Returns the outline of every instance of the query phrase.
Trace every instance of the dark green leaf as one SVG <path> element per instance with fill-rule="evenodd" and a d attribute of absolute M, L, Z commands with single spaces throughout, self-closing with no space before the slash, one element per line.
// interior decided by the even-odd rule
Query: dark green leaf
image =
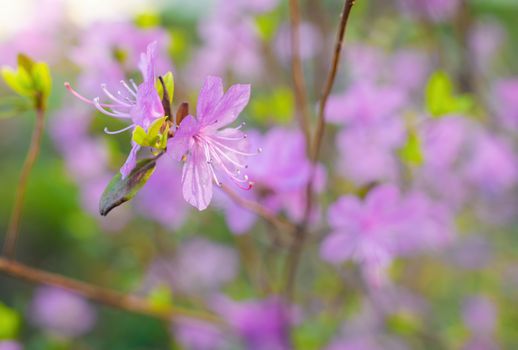
<path fill-rule="evenodd" d="M 148 180 L 155 170 L 156 164 L 156 157 L 139 161 L 133 171 L 123 180 L 120 173 L 114 176 L 108 185 L 101 197 L 99 209 L 102 216 L 105 216 L 114 208 L 132 199 Z"/>

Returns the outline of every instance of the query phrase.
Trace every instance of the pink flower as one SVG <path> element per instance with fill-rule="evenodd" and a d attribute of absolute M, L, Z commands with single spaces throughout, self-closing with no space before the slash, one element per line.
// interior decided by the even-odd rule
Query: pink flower
<path fill-rule="evenodd" d="M 104 84 L 101 86 L 104 93 L 113 102 L 108 104 L 101 103 L 99 97 L 96 97 L 91 101 L 78 94 L 66 82 L 66 87 L 78 98 L 87 103 L 92 104 L 102 113 L 109 116 L 120 119 L 128 119 L 132 121 L 132 124 L 118 131 L 109 131 L 105 129 L 105 133 L 114 134 L 126 131 L 132 129 L 137 125 L 147 129 L 154 120 L 164 115 L 164 110 L 159 96 L 155 86 L 155 73 L 156 49 L 157 43 L 154 42 L 148 45 L 146 54 L 142 54 L 139 65 L 143 78 L 143 82 L 138 86 L 130 79 L 131 86 L 122 80 L 121 83 L 125 90 L 124 92 L 119 91 L 115 94 L 111 93 Z M 128 157 L 120 171 L 124 179 L 132 171 L 136 164 L 137 157 L 137 153 L 140 148 L 136 143 L 132 143 L 132 148 Z"/>
<path fill-rule="evenodd" d="M 320 253 L 323 259 L 329 262 L 338 264 L 348 260 L 353 260 L 361 265 L 365 276 L 368 281 L 377 284 L 381 281 L 385 269 L 390 263 L 394 254 L 393 249 L 393 240 L 399 226 L 398 209 L 400 199 L 398 189 L 390 185 L 383 185 L 372 190 L 367 196 L 363 203 L 355 196 L 344 196 L 331 206 L 329 213 L 329 222 L 333 229 L 332 233 L 325 238 L 321 246 Z"/>
<path fill-rule="evenodd" d="M 96 320 L 96 312 L 84 299 L 77 295 L 62 289 L 51 287 L 42 287 L 37 290 L 31 305 L 31 321 L 36 325 L 54 334 L 69 338 L 80 336 L 88 332 L 94 327 Z"/>
<path fill-rule="evenodd" d="M 252 184 L 243 172 L 247 167 L 243 159 L 254 154 L 247 152 L 248 144 L 245 134 L 240 131 L 241 126 L 234 128 L 223 128 L 235 121 L 250 99 L 250 85 L 234 85 L 224 94 L 222 79 L 217 77 L 209 76 L 206 80 L 201 90 L 197 105 L 197 117 L 190 115 L 184 118 L 170 142 L 170 148 L 177 159 L 181 159 L 185 161 L 182 173 L 182 188 L 184 199 L 189 203 L 201 211 L 207 208 L 213 196 L 212 181 L 221 186 L 220 176 L 223 175 L 244 189 L 250 189 Z"/>

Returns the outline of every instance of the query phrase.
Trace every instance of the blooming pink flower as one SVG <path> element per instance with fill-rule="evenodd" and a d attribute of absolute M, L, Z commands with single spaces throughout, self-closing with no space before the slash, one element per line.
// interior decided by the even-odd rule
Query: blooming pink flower
<path fill-rule="evenodd" d="M 77 97 L 83 101 L 94 105 L 102 113 L 115 118 L 132 120 L 132 124 L 120 130 L 112 132 L 105 129 L 106 133 L 113 134 L 132 129 L 137 125 L 147 129 L 154 120 L 164 115 L 164 110 L 159 96 L 155 86 L 155 71 L 156 49 L 157 43 L 154 42 L 148 45 L 146 54 L 142 54 L 139 65 L 143 78 L 143 82 L 138 86 L 130 79 L 131 86 L 124 81 L 120 81 L 126 92 L 117 91 L 117 96 L 109 91 L 104 84 L 102 89 L 106 96 L 113 101 L 112 103 L 106 104 L 100 102 L 100 98 L 96 97 L 91 101 L 78 94 L 66 83 L 67 88 Z M 120 170 L 123 178 L 127 176 L 132 171 L 136 164 L 137 153 L 140 148 L 136 143 L 132 143 L 132 147 L 129 155 L 125 163 Z"/>
<path fill-rule="evenodd" d="M 248 167 L 244 162 L 245 157 L 255 154 L 247 152 L 248 144 L 246 136 L 240 129 L 243 124 L 238 127 L 221 129 L 233 122 L 248 103 L 250 95 L 250 85 L 234 85 L 224 94 L 222 78 L 208 76 L 201 90 L 197 105 L 197 117 L 190 115 L 184 118 L 171 141 L 169 147 L 177 159 L 181 159 L 185 161 L 182 174 L 182 181 L 183 195 L 185 200 L 200 210 L 207 208 L 213 196 L 212 181 L 221 186 L 220 176 L 223 175 L 244 189 L 250 189 L 252 184 L 247 175 L 242 172 Z"/>
<path fill-rule="evenodd" d="M 390 263 L 394 254 L 393 247 L 393 242 L 399 226 L 399 214 L 398 207 L 400 198 L 398 189 L 391 185 L 383 185 L 372 190 L 367 196 L 363 204 L 356 196 L 344 196 L 331 206 L 329 213 L 329 222 L 333 229 L 332 233 L 325 238 L 321 246 L 320 253 L 323 259 L 329 262 L 338 264 L 348 260 L 353 260 L 361 265 L 365 276 L 368 281 L 377 284 L 381 281 L 384 270 Z"/>

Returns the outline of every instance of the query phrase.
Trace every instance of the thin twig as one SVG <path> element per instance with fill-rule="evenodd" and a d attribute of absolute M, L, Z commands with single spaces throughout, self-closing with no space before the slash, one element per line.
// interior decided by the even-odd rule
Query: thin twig
<path fill-rule="evenodd" d="M 36 109 L 36 123 L 32 134 L 30 146 L 22 169 L 16 191 L 14 205 L 4 243 L 3 254 L 9 257 L 13 257 L 15 254 L 16 243 L 18 238 L 20 222 L 24 201 L 28 179 L 40 150 L 41 141 L 44 129 L 45 117 L 45 111 L 42 105 Z"/>
<path fill-rule="evenodd" d="M 341 20 L 337 36 L 332 63 L 322 94 L 319 105 L 318 120 L 315 139 L 312 150 L 312 155 L 311 155 L 313 163 L 317 163 L 324 133 L 325 127 L 325 110 L 329 96 L 332 90 L 338 70 L 343 44 L 346 29 L 350 13 L 356 1 L 357 0 L 346 0 L 344 6 L 341 17 Z"/>
<path fill-rule="evenodd" d="M 316 167 L 318 161 L 325 128 L 325 110 L 329 96 L 332 90 L 338 70 L 346 29 L 350 13 L 354 5 L 356 0 L 345 0 L 337 35 L 334 52 L 330 69 L 323 90 L 319 105 L 318 116 L 318 122 L 313 144 L 310 150 L 310 158 L 313 164 L 309 181 L 306 190 L 306 204 L 304 212 L 303 220 L 296 230 L 292 248 L 288 257 L 286 269 L 286 287 L 285 292 L 288 300 L 292 300 L 295 288 L 295 280 L 300 258 L 308 233 L 307 227 L 311 214 L 313 202 L 313 190 Z"/>
<path fill-rule="evenodd" d="M 246 209 L 256 214 L 261 217 L 265 220 L 273 225 L 281 232 L 291 232 L 294 230 L 295 226 L 291 223 L 279 217 L 273 213 L 267 208 L 261 205 L 260 203 L 246 199 L 240 196 L 227 186 L 223 185 L 221 187 L 224 192 L 237 204 Z"/>
<path fill-rule="evenodd" d="M 298 120 L 306 141 L 306 147 L 310 149 L 310 133 L 309 126 L 310 118 L 309 103 L 307 99 L 307 90 L 304 75 L 300 52 L 300 13 L 299 0 L 289 0 L 290 12 L 290 36 L 291 52 L 292 74 L 294 86 L 295 97 L 296 113 Z"/>
<path fill-rule="evenodd" d="M 33 268 L 15 261 L 0 257 L 0 271 L 12 277 L 28 281 L 33 283 L 49 285 L 65 289 L 76 293 L 95 302 L 123 310 L 156 318 L 168 322 L 177 317 L 185 317 L 194 318 L 214 323 L 222 324 L 223 321 L 214 315 L 197 311 L 189 310 L 178 307 L 172 307 L 168 309 L 159 309 L 152 306 L 147 300 L 132 295 L 128 295 L 60 275 L 42 270 Z"/>

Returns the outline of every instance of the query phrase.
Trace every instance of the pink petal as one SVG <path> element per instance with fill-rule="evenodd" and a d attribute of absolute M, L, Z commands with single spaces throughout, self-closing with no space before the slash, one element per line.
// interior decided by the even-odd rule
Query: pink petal
<path fill-rule="evenodd" d="M 213 76 L 208 76 L 205 81 L 200 93 L 198 100 L 196 112 L 200 120 L 212 114 L 219 101 L 223 96 L 224 92 L 223 83 L 221 78 Z"/>
<path fill-rule="evenodd" d="M 125 179 L 131 172 L 134 169 L 136 165 L 137 157 L 137 153 L 140 148 L 139 144 L 132 143 L 132 148 L 128 157 L 126 161 L 122 167 L 121 166 L 120 172 L 122 176 L 122 179 Z"/>
<path fill-rule="evenodd" d="M 235 121 L 238 116 L 248 103 L 250 96 L 251 88 L 249 84 L 236 84 L 229 88 L 228 90 L 219 101 L 211 115 L 204 116 L 202 122 L 204 126 L 209 126 L 216 129 L 227 125 Z"/>
<path fill-rule="evenodd" d="M 350 235 L 338 232 L 335 232 L 330 234 L 325 238 L 320 247 L 320 255 L 322 259 L 326 261 L 334 264 L 338 264 L 352 258 L 355 247 L 355 243 L 351 241 L 351 237 Z"/>
<path fill-rule="evenodd" d="M 202 149 L 195 145 L 191 150 L 189 157 L 183 168 L 182 177 L 183 196 L 186 201 L 201 211 L 207 208 L 212 198 L 213 191 L 212 186 L 212 174 Z"/>
<path fill-rule="evenodd" d="M 362 212 L 362 205 L 358 198 L 353 196 L 344 196 L 338 200 L 335 204 L 331 205 L 329 209 L 328 219 L 331 226 L 335 228 L 346 228 L 352 226 L 355 221 L 356 223 L 356 218 L 359 217 Z"/>
<path fill-rule="evenodd" d="M 141 57 L 139 64 L 139 68 L 145 81 L 153 80 L 154 84 L 155 73 L 154 68 L 156 63 L 157 53 L 156 54 L 157 47 L 157 43 L 158 42 L 154 41 L 147 46 L 147 50 L 145 54 L 142 52 Z"/>
<path fill-rule="evenodd" d="M 192 141 L 192 137 L 199 131 L 200 126 L 196 118 L 191 115 L 189 115 L 183 119 L 180 125 L 176 131 L 173 138 L 170 139 L 168 143 L 168 153 L 172 153 L 174 159 L 181 160 L 184 155 L 188 152 L 190 145 Z"/>

